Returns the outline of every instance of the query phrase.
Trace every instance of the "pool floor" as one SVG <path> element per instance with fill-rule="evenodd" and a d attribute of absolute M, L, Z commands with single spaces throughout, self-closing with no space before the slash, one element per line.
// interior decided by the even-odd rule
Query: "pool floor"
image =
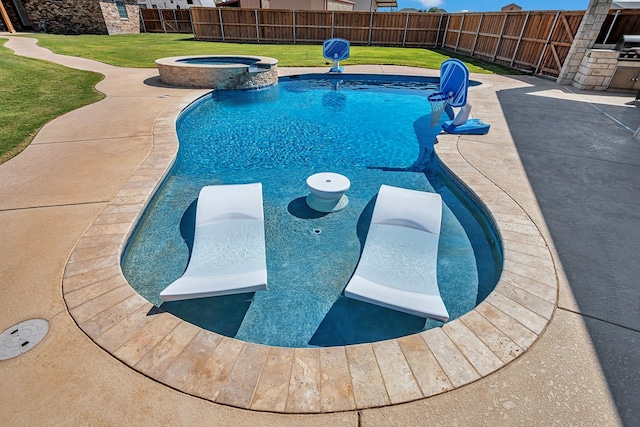
<path fill-rule="evenodd" d="M 257 343 L 293 347 L 344 345 L 381 340 L 409 334 L 440 325 L 437 321 L 429 320 L 347 298 L 341 294 L 356 266 L 368 228 L 371 214 L 380 182 L 410 188 L 434 191 L 423 173 L 368 170 L 357 173 L 351 171 L 348 176 L 355 191 L 348 193 L 350 202 L 346 209 L 330 214 L 320 214 L 308 208 L 304 199 L 307 194 L 305 186 L 306 171 L 291 171 L 279 181 L 271 177 L 268 185 L 263 185 L 268 283 L 268 290 L 247 294 L 164 303 L 159 298 L 159 292 L 171 282 L 181 276 L 187 264 L 192 243 L 197 195 L 202 186 L 221 183 L 215 180 L 172 177 L 165 185 L 165 189 L 154 202 L 148 218 L 141 224 L 140 229 L 147 237 L 132 241 L 124 267 L 127 278 L 144 297 L 168 311 L 203 328 L 225 335 Z M 448 207 L 444 205 L 438 273 L 442 296 L 453 319 L 475 307 L 478 291 L 478 274 L 473 250 L 462 227 Z M 224 177 L 235 183 L 265 181 L 259 175 L 243 174 L 242 178 Z"/>
<path fill-rule="evenodd" d="M 329 84 L 297 81 L 259 92 L 218 94 L 219 102 L 208 101 L 193 108 L 200 121 L 188 117 L 179 125 L 193 130 L 184 135 L 176 167 L 148 209 L 124 257 L 123 270 L 130 284 L 145 298 L 173 314 L 203 328 L 225 335 L 256 343 L 288 347 L 322 347 L 363 343 L 399 337 L 443 325 L 438 321 L 426 319 L 343 297 L 342 293 L 357 264 L 366 237 L 377 191 L 384 184 L 443 194 L 444 203 L 438 262 L 438 280 L 442 296 L 452 320 L 471 310 L 495 286 L 497 262 L 491 258 L 496 255 L 486 229 L 478 225 L 477 207 L 465 202 L 440 180 L 432 153 L 437 128 L 431 128 L 425 92 L 402 87 L 399 94 L 384 86 L 379 94 L 375 85 L 363 90 L 348 88 L 337 91 Z M 246 294 L 162 303 L 158 293 L 184 273 L 192 245 L 197 195 L 204 185 L 251 183 L 263 183 L 268 290 Z M 348 208 L 328 215 L 310 210 L 305 203 L 307 176 L 324 171 L 341 173 L 351 179 Z M 382 111 L 376 100 L 388 109 L 404 108 L 409 114 L 384 120 L 389 111 Z M 330 130 L 322 127 L 331 120 Z"/>

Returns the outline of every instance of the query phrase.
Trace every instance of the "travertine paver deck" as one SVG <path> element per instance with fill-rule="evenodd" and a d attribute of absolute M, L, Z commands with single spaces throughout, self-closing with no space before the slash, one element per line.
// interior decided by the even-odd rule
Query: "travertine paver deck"
<path fill-rule="evenodd" d="M 34 316 L 48 319 L 50 334 L 34 349 L 17 358 L 0 362 L 0 425 L 132 425 L 335 426 L 512 425 L 638 425 L 638 363 L 637 301 L 633 257 L 637 251 L 638 147 L 632 131 L 640 125 L 635 95 L 579 91 L 531 76 L 474 76 L 486 83 L 469 91 L 475 115 L 492 124 L 490 136 L 440 137 L 439 152 L 457 174 L 463 169 L 481 171 L 475 177 L 464 175 L 470 187 L 490 180 L 504 190 L 523 209 L 514 209 L 496 199 L 491 209 L 511 252 L 554 261 L 560 286 L 545 285 L 545 275 L 529 278 L 505 270 L 500 279 L 552 303 L 559 300 L 552 317 L 541 337 L 487 302 L 461 319 L 507 366 L 467 386 L 455 388 L 446 373 L 433 340 L 422 334 L 399 338 L 398 342 L 424 395 L 434 396 L 409 403 L 361 410 L 307 415 L 263 412 L 271 405 L 285 412 L 289 383 L 278 378 L 290 378 L 294 349 L 270 348 L 249 411 L 218 404 L 181 392 L 189 383 L 194 395 L 216 400 L 221 379 L 233 369 L 219 354 L 241 351 L 244 343 L 200 331 L 155 381 L 119 362 L 76 326 L 60 291 L 64 269 L 75 246 L 74 262 L 107 256 L 95 242 L 120 245 L 121 234 L 82 236 L 101 211 L 114 213 L 139 209 L 146 198 L 126 195 L 118 205 L 107 205 L 151 150 L 153 122 L 161 109 L 188 91 L 158 86 L 156 70 L 122 69 L 87 60 L 51 54 L 26 38 L 11 37 L 7 46 L 24 55 L 106 74 L 97 88 L 108 95 L 105 101 L 67 114 L 46 125 L 22 154 L 0 166 L 0 270 L 3 308 L 0 318 L 5 327 Z M 158 311 L 136 293 L 83 322 L 83 328 L 113 352 L 133 337 L 128 334 L 129 324 L 136 330 Z M 340 411 L 357 397 L 351 372 L 334 370 L 336 364 L 349 369 L 348 348 L 338 347 L 320 352 L 320 399 L 323 412 Z M 118 264 L 64 279 L 68 291 L 120 275 Z M 350 72 L 437 75 L 437 71 L 385 65 L 347 66 Z M 529 243 L 526 225 L 533 219 L 550 247 Z M 144 179 L 159 172 L 148 168 L 131 179 Z M 281 73 L 296 74 L 310 69 L 279 69 Z M 328 350 L 339 361 L 328 361 Z M 604 231 L 595 236 L 593 226 Z"/>
<path fill-rule="evenodd" d="M 556 270 L 544 238 L 529 217 L 513 199 L 473 167 L 461 156 L 457 147 L 459 136 L 442 135 L 436 148 L 440 160 L 458 182 L 472 191 L 477 202 L 492 214 L 503 245 L 504 272 L 494 291 L 477 308 L 442 327 L 411 336 L 377 343 L 318 349 L 286 349 L 239 341 L 200 329 L 146 302 L 128 285 L 119 268 L 121 254 L 139 216 L 173 163 L 178 147 L 175 123 L 180 112 L 199 95 L 194 94 L 170 105 L 157 117 L 153 130 L 153 147 L 149 155 L 98 216 L 72 253 L 64 273 L 63 292 L 69 311 L 82 330 L 99 345 L 133 369 L 183 392 L 226 405 L 269 412 L 310 413 L 345 411 L 409 402 L 452 390 L 491 374 L 524 353 L 544 330 L 554 312 L 557 298 Z"/>

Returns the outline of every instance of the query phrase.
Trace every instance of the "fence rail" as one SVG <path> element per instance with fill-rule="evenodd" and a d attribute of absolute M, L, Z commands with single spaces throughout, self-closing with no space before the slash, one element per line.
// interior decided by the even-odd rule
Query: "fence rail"
<path fill-rule="evenodd" d="M 188 10 L 141 9 L 143 28 L 148 32 L 177 32 L 192 33 L 197 40 L 262 43 L 321 43 L 328 38 L 337 37 L 345 38 L 355 45 L 369 45 L 430 48 L 442 48 L 492 62 L 543 75 L 557 77 L 567 56 L 584 15 L 584 11 L 547 11 L 445 14 L 420 13 L 323 11 L 307 11 L 260 9 L 214 8 L 193 7 Z M 621 34 L 640 34 L 640 12 L 621 10 L 609 14 L 599 38 L 617 41 Z"/>

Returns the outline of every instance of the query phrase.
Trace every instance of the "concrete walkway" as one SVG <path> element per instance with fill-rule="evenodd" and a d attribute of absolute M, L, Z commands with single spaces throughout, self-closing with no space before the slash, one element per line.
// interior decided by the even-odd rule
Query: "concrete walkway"
<path fill-rule="evenodd" d="M 474 76 L 486 83 L 470 94 L 474 114 L 493 125 L 488 137 L 441 137 L 438 152 L 447 157 L 451 150 L 513 198 L 539 228 L 551 250 L 560 281 L 558 307 L 546 330 L 527 352 L 497 372 L 464 387 L 429 398 L 395 406 L 319 415 L 287 415 L 253 412 L 212 403 L 169 388 L 129 368 L 94 343 L 75 323 L 62 296 L 62 276 L 74 247 L 101 212 L 146 159 L 154 145 L 154 123 L 164 110 L 202 92 L 164 87 L 158 83 L 156 70 L 122 69 L 87 60 L 55 55 L 37 47 L 32 39 L 10 37 L 6 46 L 22 54 L 104 74 L 107 78 L 97 86 L 107 99 L 65 115 L 45 126 L 25 152 L 0 167 L 0 293 L 4 307 L 0 315 L 0 331 L 28 318 L 46 318 L 52 328 L 43 342 L 25 355 L 0 363 L 0 425 L 172 424 L 196 425 L 425 425 L 640 425 L 640 378 L 637 368 L 640 364 L 640 265 L 635 254 L 640 253 L 640 141 L 631 139 L 640 117 L 632 95 L 582 92 L 533 77 Z M 348 71 L 386 73 L 434 73 L 405 67 L 361 66 Z M 283 69 L 281 73 L 295 73 L 301 70 Z"/>

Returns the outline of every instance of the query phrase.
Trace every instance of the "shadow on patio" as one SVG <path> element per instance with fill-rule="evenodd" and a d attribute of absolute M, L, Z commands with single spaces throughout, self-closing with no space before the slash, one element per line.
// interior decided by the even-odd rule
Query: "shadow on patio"
<path fill-rule="evenodd" d="M 621 419 L 627 425 L 640 425 L 640 377 L 637 369 L 640 364 L 640 233 L 640 141 L 632 139 L 633 132 L 640 124 L 640 106 L 630 95 L 590 92 L 543 83 L 532 87 L 503 90 L 497 93 L 518 153 L 538 202 L 566 275 L 569 288 L 561 283 L 559 309 L 579 313 L 585 322 Z"/>

